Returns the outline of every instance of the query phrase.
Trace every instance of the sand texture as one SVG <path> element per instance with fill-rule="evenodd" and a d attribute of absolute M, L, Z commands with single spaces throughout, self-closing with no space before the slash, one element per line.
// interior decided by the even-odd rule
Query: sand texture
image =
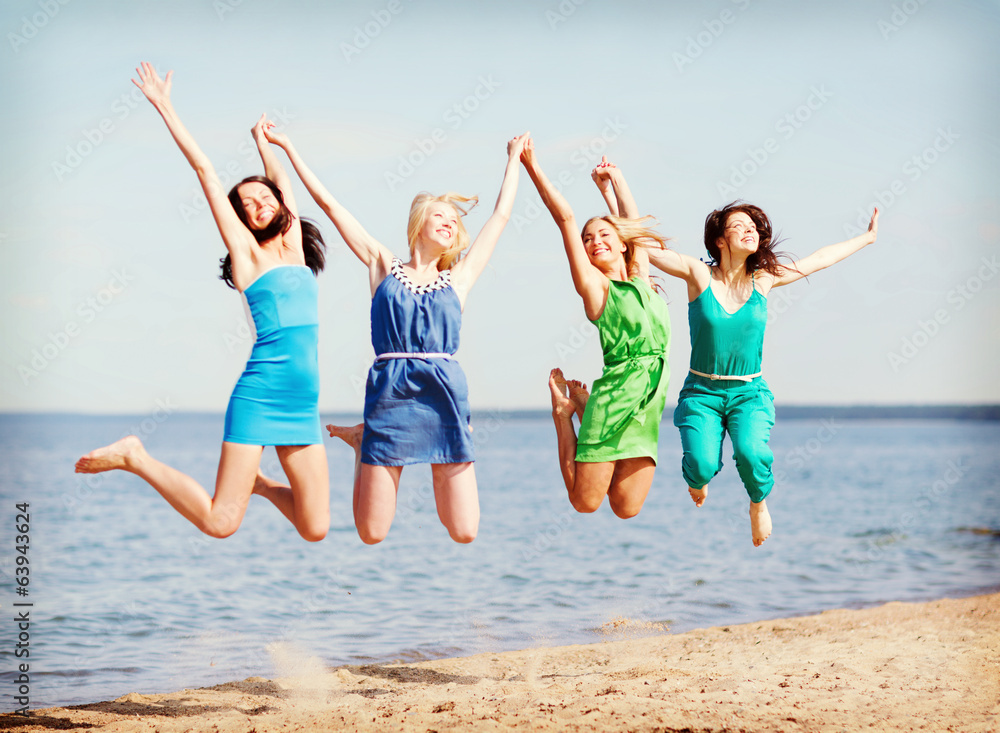
<path fill-rule="evenodd" d="M 916 604 L 892 603 L 871 609 L 827 611 L 819 615 L 653 636 L 641 625 L 622 620 L 607 625 L 607 640 L 593 644 L 498 653 L 409 664 L 384 664 L 330 668 L 291 649 L 277 650 L 279 679 L 252 678 L 208 688 L 153 695 L 131 693 L 111 702 L 33 711 L 28 718 L 13 714 L 0 717 L 0 730 L 158 731 L 164 733 L 188 731 L 418 731 L 513 730 L 536 731 L 1000 731 L 1000 594 Z"/>

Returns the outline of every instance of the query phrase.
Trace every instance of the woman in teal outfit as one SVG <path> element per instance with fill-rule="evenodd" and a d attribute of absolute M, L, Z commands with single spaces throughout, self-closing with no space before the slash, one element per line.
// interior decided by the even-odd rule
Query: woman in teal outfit
<path fill-rule="evenodd" d="M 561 232 L 576 290 L 582 298 L 587 318 L 599 328 L 605 367 L 591 395 L 580 382 L 565 380 L 560 369 L 552 370 L 549 381 L 558 445 L 560 466 L 571 504 L 579 512 L 596 512 L 606 495 L 614 514 L 627 519 L 639 513 L 650 488 L 657 460 L 657 443 L 669 376 L 667 361 L 669 326 L 666 304 L 649 286 L 647 250 L 639 242 L 664 244 L 664 237 L 643 226 L 649 219 L 635 219 L 637 212 L 626 185 L 606 160 L 593 174 L 612 211 L 612 216 L 591 218 L 580 232 L 569 204 L 542 171 L 535 156 L 533 142 L 527 140 L 522 157 L 525 167 Z M 580 435 L 574 434 L 572 415 L 580 417 Z"/>
<path fill-rule="evenodd" d="M 749 494 L 752 540 L 757 547 L 771 534 L 772 525 L 765 500 L 773 485 L 772 454 L 767 445 L 774 420 L 773 396 L 761 375 L 763 339 L 767 316 L 766 299 L 771 288 L 786 285 L 839 262 L 876 240 L 878 209 L 874 211 L 867 233 L 820 249 L 809 256 L 786 265 L 779 264 L 769 218 L 759 207 L 737 201 L 711 213 L 706 219 L 704 241 L 712 260 L 709 264 L 671 250 L 649 249 L 649 262 L 663 271 L 686 281 L 688 288 L 690 329 L 692 348 L 690 368 L 673 419 L 680 431 L 683 450 L 682 471 L 695 504 L 702 507 L 707 495 L 707 484 L 721 468 L 722 438 L 729 432 L 733 445 L 737 470 Z"/>

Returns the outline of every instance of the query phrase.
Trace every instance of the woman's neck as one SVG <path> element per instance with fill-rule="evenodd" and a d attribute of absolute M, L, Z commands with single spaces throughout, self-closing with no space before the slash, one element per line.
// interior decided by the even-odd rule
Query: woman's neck
<path fill-rule="evenodd" d="M 720 257 L 720 261 L 715 267 L 719 280 L 728 287 L 740 284 L 749 277 L 746 272 L 746 261 L 747 257 L 732 257 L 727 250 L 723 250 Z"/>

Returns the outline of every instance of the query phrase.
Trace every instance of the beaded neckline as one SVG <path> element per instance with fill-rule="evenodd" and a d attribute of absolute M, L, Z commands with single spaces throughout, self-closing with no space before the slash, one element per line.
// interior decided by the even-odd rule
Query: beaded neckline
<path fill-rule="evenodd" d="M 398 280 L 413 294 L 423 294 L 432 292 L 446 288 L 451 285 L 451 271 L 447 270 L 441 271 L 437 279 L 430 283 L 418 286 L 414 285 L 403 269 L 403 264 L 401 260 L 397 258 L 393 258 L 391 269 L 391 274 Z"/>

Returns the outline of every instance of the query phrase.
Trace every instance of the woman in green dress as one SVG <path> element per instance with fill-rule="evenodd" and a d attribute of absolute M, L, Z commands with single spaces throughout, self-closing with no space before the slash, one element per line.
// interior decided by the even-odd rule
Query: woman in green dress
<path fill-rule="evenodd" d="M 605 161 L 593 172 L 613 215 L 591 218 L 580 232 L 568 202 L 543 173 L 535 155 L 532 139 L 527 139 L 521 160 L 560 230 L 576 290 L 581 297 L 587 317 L 599 330 L 605 366 L 590 395 L 583 384 L 566 380 L 559 369 L 552 370 L 549 381 L 558 443 L 559 463 L 572 506 L 579 512 L 596 512 L 607 494 L 613 513 L 624 519 L 638 514 L 650 489 L 656 464 L 659 426 L 666 399 L 669 370 L 667 363 L 669 323 L 665 301 L 653 291 L 649 283 L 647 246 L 664 246 L 665 238 L 647 227 L 652 217 L 637 218 L 635 203 L 614 166 Z M 575 413 L 580 417 L 580 430 L 577 436 L 571 419 Z"/>

